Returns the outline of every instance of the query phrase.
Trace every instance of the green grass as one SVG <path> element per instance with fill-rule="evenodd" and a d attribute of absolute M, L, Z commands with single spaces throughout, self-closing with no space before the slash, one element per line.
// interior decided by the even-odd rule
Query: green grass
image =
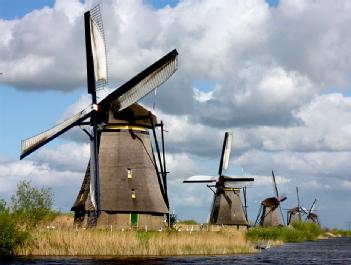
<path fill-rule="evenodd" d="M 249 230 L 246 234 L 247 239 L 252 241 L 269 240 L 279 240 L 283 242 L 302 242 L 308 240 L 314 240 L 318 238 L 322 234 L 322 230 L 318 225 L 313 223 L 302 222 L 300 223 L 294 223 L 292 227 L 256 227 Z"/>
<path fill-rule="evenodd" d="M 178 221 L 179 224 L 190 225 L 194 225 L 199 224 L 194 220 L 188 219 L 190 220 L 182 220 Z"/>
<path fill-rule="evenodd" d="M 329 233 L 336 236 L 347 237 L 351 237 L 351 230 L 343 230 L 334 228 L 330 229 L 326 228 L 328 229 L 323 229 L 323 232 L 327 234 L 329 234 Z"/>

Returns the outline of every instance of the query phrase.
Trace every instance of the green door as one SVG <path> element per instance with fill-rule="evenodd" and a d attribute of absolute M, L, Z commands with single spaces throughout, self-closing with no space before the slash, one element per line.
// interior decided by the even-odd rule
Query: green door
<path fill-rule="evenodd" d="M 131 226 L 133 227 L 137 227 L 138 225 L 138 214 L 136 213 L 131 213 Z"/>

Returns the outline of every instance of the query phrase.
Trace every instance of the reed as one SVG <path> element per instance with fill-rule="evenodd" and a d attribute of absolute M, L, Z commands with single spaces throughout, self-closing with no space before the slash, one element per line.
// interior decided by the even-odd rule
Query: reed
<path fill-rule="evenodd" d="M 161 232 L 115 231 L 95 229 L 83 230 L 68 229 L 64 228 L 54 229 L 47 229 L 41 228 L 32 233 L 32 237 L 25 246 L 18 251 L 17 255 L 89 255 L 96 256 L 100 255 L 141 256 L 147 255 L 152 256 L 185 255 L 212 255 L 233 254 L 252 253 L 256 252 L 255 247 L 246 240 L 245 233 L 241 231 L 233 232 L 195 232 L 191 233 L 187 232 Z"/>
<path fill-rule="evenodd" d="M 343 230 L 334 228 L 330 229 L 326 228 L 324 229 L 323 230 L 323 235 L 327 237 L 351 237 L 351 230 Z"/>
<path fill-rule="evenodd" d="M 322 234 L 322 230 L 317 224 L 305 222 L 298 222 L 288 227 L 259 227 L 253 228 L 248 231 L 246 235 L 247 239 L 256 242 L 262 240 L 269 240 L 287 242 L 302 242 L 308 240 L 314 240 L 318 238 Z"/>

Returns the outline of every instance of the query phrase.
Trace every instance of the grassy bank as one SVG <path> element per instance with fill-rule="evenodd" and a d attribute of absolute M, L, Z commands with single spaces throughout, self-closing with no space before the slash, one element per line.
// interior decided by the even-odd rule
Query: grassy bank
<path fill-rule="evenodd" d="M 194 233 L 180 232 L 145 232 L 129 231 L 125 232 L 94 229 L 85 230 L 63 229 L 38 229 L 32 233 L 32 237 L 25 246 L 19 249 L 17 255 L 124 255 L 150 255 L 154 256 L 181 255 L 212 255 L 250 253 L 256 252 L 255 248 L 252 244 L 248 243 L 245 237 L 245 232 L 240 231 L 234 232 L 198 232 Z"/>
<path fill-rule="evenodd" d="M 304 222 L 302 223 L 296 223 L 291 227 L 259 227 L 253 228 L 248 231 L 246 235 L 247 239 L 254 242 L 265 240 L 281 241 L 285 243 L 288 242 L 302 242 L 308 240 L 314 240 L 318 238 L 323 232 L 319 226 L 313 223 L 308 223 Z"/>
<path fill-rule="evenodd" d="M 52 195 L 48 189 L 39 189 L 31 186 L 29 182 L 19 182 L 17 193 L 12 197 L 10 206 L 0 199 L 0 257 L 14 255 L 72 255 L 77 255 L 152 256 L 187 255 L 225 255 L 257 252 L 256 247 L 261 248 L 283 244 L 285 242 L 298 242 L 320 238 L 321 234 L 327 237 L 338 236 L 351 236 L 351 231 L 333 230 L 321 231 L 320 227 L 311 223 L 297 223 L 292 227 L 270 228 L 252 228 L 248 231 L 237 231 L 236 227 L 214 226 L 201 226 L 192 220 L 187 220 L 177 223 L 177 230 L 159 232 L 127 231 L 122 231 L 111 226 L 110 229 L 73 229 L 73 216 L 69 214 L 60 214 L 52 210 Z"/>
<path fill-rule="evenodd" d="M 332 230 L 322 230 L 318 225 L 311 223 L 296 223 L 291 227 L 269 228 L 252 228 L 248 231 L 223 231 L 215 232 L 211 231 L 191 232 L 184 231 L 180 232 L 172 231 L 155 232 L 129 231 L 124 231 L 104 229 L 72 229 L 72 216 L 59 216 L 54 222 L 44 227 L 39 227 L 32 231 L 31 236 L 27 243 L 17 250 L 16 255 L 88 255 L 97 256 L 101 255 L 128 256 L 162 256 L 185 255 L 224 255 L 250 253 L 256 253 L 256 246 L 275 246 L 284 244 L 286 242 L 302 242 L 308 240 L 314 240 L 329 234 L 346 236 L 351 235 L 350 231 Z"/>
<path fill-rule="evenodd" d="M 325 229 L 323 230 L 324 234 L 325 235 L 329 237 L 351 237 L 351 230 L 347 230 L 333 229 Z"/>

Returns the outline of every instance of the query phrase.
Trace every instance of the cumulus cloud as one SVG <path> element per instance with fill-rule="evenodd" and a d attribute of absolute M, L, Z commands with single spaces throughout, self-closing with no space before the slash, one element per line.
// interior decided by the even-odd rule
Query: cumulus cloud
<path fill-rule="evenodd" d="M 39 164 L 48 164 L 51 168 L 56 170 L 60 170 L 64 169 L 79 172 L 85 169 L 88 163 L 90 156 L 90 144 L 88 143 L 82 144 L 73 142 L 69 142 L 58 146 L 57 148 L 53 148 L 43 147 L 33 154 L 31 158 Z"/>
<path fill-rule="evenodd" d="M 67 166 L 63 162 L 65 158 L 58 159 L 59 157 L 57 154 L 55 161 L 41 161 L 43 160 L 36 161 L 36 159 L 19 161 L 4 157 L 0 157 L 0 197 L 9 200 L 11 195 L 15 193 L 17 184 L 23 180 L 31 181 L 32 184 L 38 187 L 42 187 L 43 186 L 51 188 L 55 196 L 54 205 L 55 209 L 61 209 L 64 211 L 68 211 L 73 203 L 76 196 L 77 196 L 83 177 L 83 168 L 70 169 L 70 165 L 72 168 L 72 162 L 68 162 Z M 68 156 L 66 152 L 62 152 L 60 156 Z M 62 163 L 60 167 L 55 167 L 55 165 L 59 164 Z"/>
<path fill-rule="evenodd" d="M 159 107 L 168 113 L 195 114 L 194 120 L 217 127 L 264 125 L 285 125 L 297 122 L 292 114 L 309 101 L 318 90 L 326 87 L 345 84 L 348 69 L 351 61 L 348 49 L 350 42 L 348 31 L 349 19 L 346 13 L 351 7 L 345 0 L 336 4 L 325 1 L 306 3 L 298 1 L 281 1 L 277 8 L 271 8 L 262 0 L 238 1 L 181 1 L 174 7 L 167 6 L 157 10 L 139 0 L 132 1 L 104 1 L 102 8 L 109 53 L 109 69 L 112 84 L 120 84 L 172 49 L 177 47 L 180 53 L 179 68 L 176 83 L 169 83 L 169 89 L 162 89 Z M 0 20 L 0 28 L 3 38 L 0 44 L 1 68 L 8 69 L 1 81 L 7 84 L 24 90 L 57 89 L 68 91 L 85 85 L 85 62 L 82 12 L 95 4 L 93 0 L 88 2 L 58 0 L 53 7 L 36 10 L 17 20 Z M 219 85 L 214 91 L 207 94 L 194 93 L 192 88 L 193 80 L 210 80 Z M 173 98 L 172 102 L 164 103 L 166 98 Z"/>
<path fill-rule="evenodd" d="M 84 74 L 84 66 L 83 33 L 77 21 L 78 19 L 82 23 L 81 8 L 69 11 L 63 6 L 70 5 L 68 1 L 57 1 L 54 8 L 45 7 L 39 10 L 35 10 L 25 15 L 23 18 L 12 21 L 4 20 L 0 20 L 0 29 L 7 28 L 5 31 L 6 37 L 0 46 L 0 53 L 1 59 L 0 68 L 4 69 L 5 74 L 2 82 L 17 88 L 25 90 L 58 89 L 67 91 L 82 85 Z M 80 1 L 76 1 L 77 6 Z M 76 19 L 72 18 L 74 14 Z"/>
<path fill-rule="evenodd" d="M 294 114 L 302 106 L 311 100 L 316 89 L 306 77 L 296 72 L 287 72 L 283 69 L 279 67 L 275 67 L 266 69 L 258 69 L 257 66 L 251 66 L 239 72 L 237 78 L 231 78 L 214 90 L 210 99 L 204 102 L 197 102 L 196 111 L 193 116 L 196 121 L 209 124 L 213 127 L 234 127 L 261 125 L 288 125 L 298 123 Z"/>

